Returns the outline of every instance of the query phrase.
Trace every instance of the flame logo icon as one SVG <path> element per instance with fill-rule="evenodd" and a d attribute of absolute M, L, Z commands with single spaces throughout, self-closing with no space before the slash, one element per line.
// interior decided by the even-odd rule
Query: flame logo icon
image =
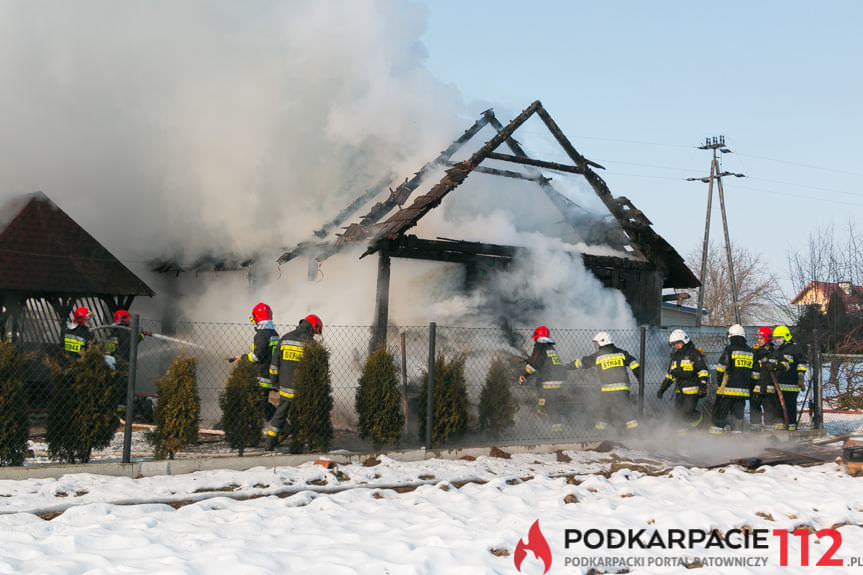
<path fill-rule="evenodd" d="M 544 575 L 550 569 L 552 562 L 552 557 L 550 548 L 547 541 L 541 531 L 539 525 L 539 520 L 537 519 L 530 528 L 528 534 L 527 543 L 520 539 L 514 551 L 514 562 L 516 567 L 519 572 L 521 571 L 521 565 L 527 554 L 528 550 L 532 551 L 535 558 L 542 560 L 544 567 Z"/>

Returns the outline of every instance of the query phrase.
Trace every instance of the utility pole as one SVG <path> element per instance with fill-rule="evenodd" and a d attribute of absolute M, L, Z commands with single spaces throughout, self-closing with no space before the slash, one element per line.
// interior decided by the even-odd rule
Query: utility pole
<path fill-rule="evenodd" d="M 705 138 L 705 143 L 697 149 L 712 150 L 712 157 L 709 176 L 700 178 L 687 178 L 686 181 L 697 181 L 708 184 L 708 193 L 705 232 L 703 242 L 699 292 L 696 313 L 696 327 L 701 325 L 705 280 L 706 282 L 706 268 L 710 226 L 713 189 L 713 183 L 715 179 L 717 183 L 722 218 L 729 275 L 731 286 L 735 319 L 735 323 L 740 323 L 740 317 L 737 294 L 737 288 L 734 275 L 732 252 L 728 230 L 722 182 L 722 176 L 746 177 L 740 173 L 722 172 L 717 154 L 717 150 L 722 153 L 731 153 L 730 149 L 725 146 L 724 136 L 720 135 L 719 137 Z"/>

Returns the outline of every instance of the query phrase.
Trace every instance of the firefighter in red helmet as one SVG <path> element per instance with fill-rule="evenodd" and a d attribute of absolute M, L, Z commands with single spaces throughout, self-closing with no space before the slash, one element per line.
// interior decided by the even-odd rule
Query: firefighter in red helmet
<path fill-rule="evenodd" d="M 519 377 L 519 384 L 523 384 L 530 378 L 534 378 L 537 391 L 537 412 L 541 415 L 548 415 L 553 433 L 560 433 L 563 429 L 564 413 L 563 398 L 567 376 L 565 368 L 555 348 L 555 342 L 550 336 L 547 326 L 539 326 L 533 331 L 532 338 L 535 343 L 531 354 L 526 361 L 523 371 Z"/>
<path fill-rule="evenodd" d="M 306 343 L 312 340 L 314 336 L 322 333 L 323 323 L 317 315 L 309 314 L 300 320 L 297 327 L 281 337 L 276 348 L 273 353 L 269 369 L 269 373 L 279 392 L 279 404 L 265 428 L 266 442 L 265 447 L 268 451 L 273 450 L 283 436 L 285 431 L 290 405 L 294 397 L 293 380 L 296 367 L 303 355 Z"/>
<path fill-rule="evenodd" d="M 131 334 L 130 325 L 131 315 L 127 310 L 119 309 L 113 313 L 113 324 L 108 328 L 108 332 L 104 339 L 103 346 L 105 354 L 117 358 L 121 358 L 127 362 L 129 361 L 131 344 Z M 141 340 L 146 336 L 150 336 L 153 334 L 148 331 L 143 331 L 138 335 Z"/>
<path fill-rule="evenodd" d="M 234 361 L 239 360 L 244 357 L 251 363 L 255 365 L 257 382 L 261 392 L 262 414 L 267 421 L 272 417 L 276 409 L 269 399 L 271 393 L 274 389 L 273 379 L 269 370 L 274 351 L 279 341 L 279 336 L 275 328 L 271 306 L 259 301 L 252 309 L 250 320 L 255 326 L 255 332 L 250 353 L 234 356 Z"/>
<path fill-rule="evenodd" d="M 754 371 L 757 375 L 750 396 L 750 431 L 760 431 L 767 427 L 771 427 L 776 423 L 779 411 L 775 387 L 770 374 L 771 360 L 773 348 L 772 339 L 772 328 L 768 326 L 762 326 L 757 331 L 757 344 L 753 346 L 756 366 Z"/>
<path fill-rule="evenodd" d="M 82 306 L 74 309 L 71 322 L 67 322 L 66 328 L 64 332 L 64 351 L 71 357 L 80 356 L 83 352 L 85 347 L 92 339 L 92 334 L 88 324 L 92 316 L 91 311 L 87 308 Z"/>

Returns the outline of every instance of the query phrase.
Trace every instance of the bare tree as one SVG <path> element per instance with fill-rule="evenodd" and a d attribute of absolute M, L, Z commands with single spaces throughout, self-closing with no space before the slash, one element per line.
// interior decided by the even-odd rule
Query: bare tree
<path fill-rule="evenodd" d="M 761 305 L 780 305 L 783 301 L 783 294 L 776 277 L 759 256 L 744 248 L 732 245 L 732 262 L 737 292 L 741 321 L 745 324 L 757 315 L 757 307 Z M 735 323 L 735 317 L 728 262 L 724 246 L 718 246 L 711 242 L 708 248 L 706 271 L 706 278 L 700 278 L 704 292 L 703 303 L 707 315 L 703 323 L 707 325 L 729 325 Z M 701 250 L 696 248 L 687 258 L 687 264 L 694 270 L 700 270 Z M 691 296 L 693 301 L 697 301 L 697 291 L 692 290 Z"/>
<path fill-rule="evenodd" d="M 854 285 L 863 285 L 863 240 L 859 237 L 854 222 L 849 220 L 845 237 L 837 236 L 834 226 L 819 228 L 810 234 L 806 252 L 789 253 L 788 260 L 789 273 L 793 288 L 797 294 L 812 281 L 835 283 L 846 280 Z M 803 306 L 794 306 L 800 308 L 799 314 L 803 312 Z"/>

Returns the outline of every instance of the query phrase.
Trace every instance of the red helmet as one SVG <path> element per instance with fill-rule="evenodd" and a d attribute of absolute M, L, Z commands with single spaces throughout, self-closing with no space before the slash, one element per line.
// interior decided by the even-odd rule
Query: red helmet
<path fill-rule="evenodd" d="M 321 320 L 318 316 L 313 314 L 309 314 L 303 319 L 311 325 L 315 334 L 319 334 L 322 333 L 323 324 Z"/>
<path fill-rule="evenodd" d="M 125 310 L 116 310 L 113 315 L 113 319 L 114 323 L 125 325 L 129 325 L 130 320 L 131 316 L 129 312 Z"/>
<path fill-rule="evenodd" d="M 91 311 L 87 308 L 82 306 L 75 309 L 73 313 L 73 322 L 83 326 L 90 317 L 91 315 Z"/>
<path fill-rule="evenodd" d="M 532 337 L 535 342 L 540 338 L 549 336 L 549 329 L 545 326 L 538 326 L 533 332 Z"/>
<path fill-rule="evenodd" d="M 252 312 L 250 319 L 253 323 L 257 323 L 265 321 L 269 321 L 273 319 L 273 315 L 270 306 L 262 302 L 260 302 L 253 307 Z"/>
<path fill-rule="evenodd" d="M 772 340 L 772 336 L 773 330 L 768 326 L 763 326 L 758 329 L 758 335 L 765 338 L 768 342 Z"/>

